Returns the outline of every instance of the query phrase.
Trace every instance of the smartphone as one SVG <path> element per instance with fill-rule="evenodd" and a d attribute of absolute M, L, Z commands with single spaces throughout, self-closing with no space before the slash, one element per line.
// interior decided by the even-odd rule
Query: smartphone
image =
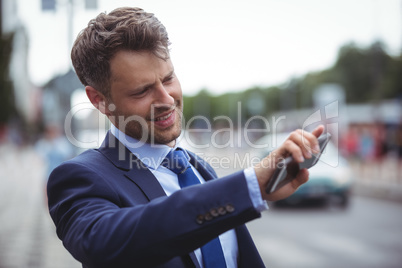
<path fill-rule="evenodd" d="M 318 139 L 319 144 L 320 148 L 320 152 L 315 154 L 309 159 L 305 159 L 305 161 L 301 163 L 297 163 L 292 156 L 287 157 L 278 163 L 275 171 L 266 188 L 266 193 L 270 194 L 271 193 L 277 190 L 295 178 L 298 172 L 302 169 L 306 168 L 310 168 L 316 164 L 329 141 L 331 137 L 331 133 L 323 133 Z M 286 176 L 289 174 L 291 176 Z"/>

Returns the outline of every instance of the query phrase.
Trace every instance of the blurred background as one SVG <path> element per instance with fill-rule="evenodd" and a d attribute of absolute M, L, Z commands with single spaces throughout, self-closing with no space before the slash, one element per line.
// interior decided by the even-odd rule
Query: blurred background
<path fill-rule="evenodd" d="M 320 162 L 310 170 L 310 181 L 289 198 L 281 202 L 272 203 L 261 219 L 251 222 L 248 226 L 266 265 L 270 267 L 402 267 L 402 1 L 398 0 L 331 0 L 325 1 L 311 0 L 187 1 L 179 0 L 163 1 L 49 0 L 0 0 L 1 29 L 0 52 L 0 262 L 0 267 L 81 267 L 62 246 L 47 211 L 45 187 L 48 174 L 55 166 L 87 149 L 99 146 L 109 126 L 109 122 L 90 105 L 70 63 L 70 50 L 76 35 L 98 14 L 122 6 L 138 6 L 155 14 L 167 28 L 172 43 L 171 55 L 184 92 L 184 130 L 180 142 L 210 162 L 221 176 L 250 166 L 277 146 L 292 129 L 301 128 L 309 130 L 318 124 L 324 124 L 332 139 Z"/>

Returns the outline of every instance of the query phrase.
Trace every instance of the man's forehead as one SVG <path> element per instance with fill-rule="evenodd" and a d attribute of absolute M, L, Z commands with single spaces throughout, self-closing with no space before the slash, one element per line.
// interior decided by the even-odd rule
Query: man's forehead
<path fill-rule="evenodd" d="M 132 78 L 130 79 L 136 78 L 141 79 L 148 74 L 153 73 L 157 74 L 160 76 L 164 76 L 170 73 L 174 70 L 173 65 L 170 58 L 166 59 L 162 59 L 147 51 L 143 51 L 139 52 L 135 51 L 127 51 L 123 50 L 116 53 L 110 61 L 110 66 L 111 76 L 112 82 L 117 81 L 123 79 Z"/>

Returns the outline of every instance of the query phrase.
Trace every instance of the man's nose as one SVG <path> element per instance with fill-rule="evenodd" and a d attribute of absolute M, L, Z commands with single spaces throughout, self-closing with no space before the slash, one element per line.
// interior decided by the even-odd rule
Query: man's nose
<path fill-rule="evenodd" d="M 171 95 L 171 91 L 161 83 L 157 85 L 155 91 L 155 97 L 154 95 L 155 100 L 154 102 L 155 108 L 161 107 L 172 106 L 175 104 L 175 100 L 173 96 Z"/>

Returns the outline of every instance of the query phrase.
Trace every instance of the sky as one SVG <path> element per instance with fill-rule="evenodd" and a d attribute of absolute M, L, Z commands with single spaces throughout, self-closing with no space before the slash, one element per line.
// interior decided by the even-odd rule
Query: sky
<path fill-rule="evenodd" d="M 84 11 L 84 0 L 75 0 L 72 37 L 68 33 L 68 23 L 67 0 L 58 0 L 56 12 L 41 12 L 40 7 L 40 0 L 18 0 L 18 13 L 28 32 L 30 45 L 29 50 L 29 75 L 34 84 L 40 87 L 56 75 L 64 74 L 71 67 L 70 58 L 71 42 L 90 20 L 101 12 L 109 12 L 120 6 L 137 6 L 155 14 L 166 27 L 171 41 L 171 57 L 185 95 L 194 95 L 204 87 L 214 94 L 244 90 L 256 86 L 269 86 L 282 84 L 291 78 L 301 76 L 309 72 L 323 70 L 334 64 L 339 49 L 342 45 L 352 42 L 365 48 L 377 40 L 381 40 L 391 55 L 399 55 L 402 50 L 402 0 L 246 0 L 206 0 L 200 1 L 178 0 L 146 0 L 142 1 L 118 0 L 98 0 L 98 10 Z"/>

